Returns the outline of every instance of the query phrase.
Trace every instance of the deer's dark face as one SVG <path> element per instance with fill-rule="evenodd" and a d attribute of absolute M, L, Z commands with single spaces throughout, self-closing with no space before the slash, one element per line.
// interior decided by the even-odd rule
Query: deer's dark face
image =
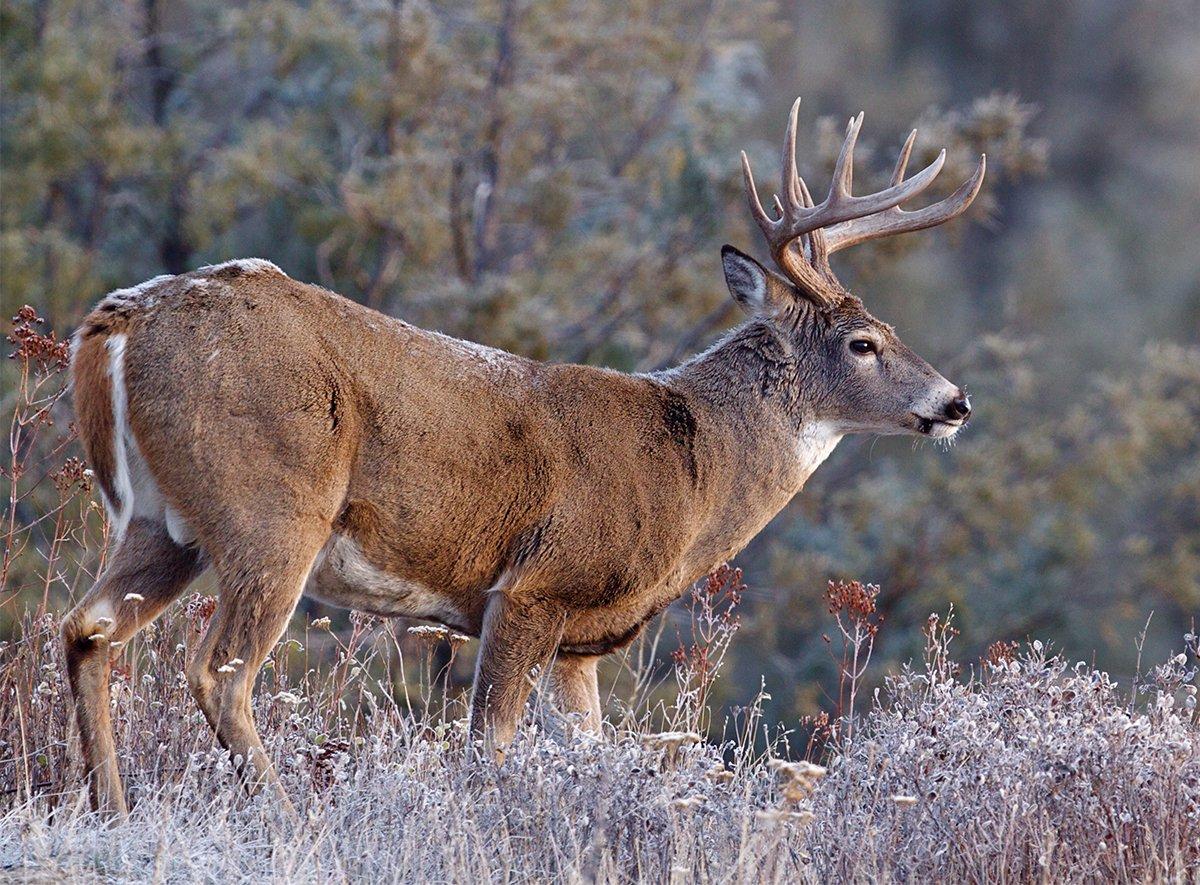
<path fill-rule="evenodd" d="M 781 339 L 789 343 L 789 359 L 795 362 L 797 383 L 796 399 L 806 421 L 821 422 L 837 433 L 910 434 L 939 439 L 951 439 L 971 416 L 971 406 L 964 392 L 942 376 L 900 340 L 891 327 L 872 316 L 857 297 L 841 292 L 824 292 L 820 298 L 805 293 L 736 250 L 729 247 L 722 253 L 727 281 L 734 298 L 753 314 L 772 324 Z"/>
<path fill-rule="evenodd" d="M 824 381 L 824 389 L 812 399 L 814 416 L 849 432 L 885 434 L 914 434 L 939 439 L 951 439 L 970 417 L 971 406 L 964 392 L 941 375 L 902 342 L 891 327 L 872 316 L 854 296 L 846 296 L 832 308 L 820 310 L 806 306 L 792 334 L 798 347 L 795 358 L 811 370 L 805 374 Z"/>

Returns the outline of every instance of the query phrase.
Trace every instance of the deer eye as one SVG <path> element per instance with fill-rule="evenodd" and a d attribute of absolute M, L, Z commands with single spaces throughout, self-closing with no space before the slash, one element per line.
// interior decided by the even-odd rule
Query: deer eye
<path fill-rule="evenodd" d="M 878 352 L 874 342 L 868 339 L 854 339 L 849 344 L 850 350 L 857 355 L 863 356 Z"/>

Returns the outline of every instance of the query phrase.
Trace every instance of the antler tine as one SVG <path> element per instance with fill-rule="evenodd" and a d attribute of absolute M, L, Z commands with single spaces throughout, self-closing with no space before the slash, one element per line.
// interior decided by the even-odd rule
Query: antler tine
<path fill-rule="evenodd" d="M 807 185 L 801 177 L 797 175 L 797 180 L 800 191 L 801 203 L 803 207 L 811 209 L 814 205 L 813 199 Z M 804 236 L 803 239 L 807 241 L 808 255 L 810 259 L 816 255 L 816 235 L 819 229 L 815 229 Z"/>
<path fill-rule="evenodd" d="M 788 207 L 794 210 L 800 206 L 800 193 L 797 185 L 798 173 L 796 163 L 796 148 L 798 117 L 801 100 L 799 96 L 793 104 L 790 113 L 784 141 L 781 168 L 781 183 L 780 192 Z M 781 209 L 780 213 L 783 218 L 786 213 Z"/>
<path fill-rule="evenodd" d="M 945 162 L 946 152 L 943 148 L 939 153 L 935 160 L 915 175 L 872 195 L 853 199 L 857 200 L 876 202 L 878 207 L 853 213 L 849 218 L 856 218 L 890 209 L 920 194 L 930 185 L 940 172 Z M 848 220 L 844 218 L 838 221 Z"/>
<path fill-rule="evenodd" d="M 884 212 L 848 220 L 825 228 L 826 248 L 830 254 L 853 245 L 873 239 L 929 228 L 949 221 L 966 211 L 979 193 L 986 171 L 986 154 L 983 154 L 971 177 L 956 189 L 951 195 L 940 201 L 924 208 L 909 212 L 895 206 Z M 897 171 L 902 174 L 899 162 Z"/>
<path fill-rule="evenodd" d="M 806 233 L 808 261 L 821 277 L 833 278 L 833 273 L 828 260 L 829 255 L 823 228 L 818 227 Z M 813 200 L 805 184 L 801 181 L 805 205 L 812 208 Z"/>
<path fill-rule="evenodd" d="M 793 107 L 785 139 L 784 156 L 784 170 L 781 182 L 781 219 L 771 222 L 769 228 L 759 222 L 774 252 L 778 253 L 788 242 L 818 227 L 825 227 L 859 217 L 885 211 L 917 195 L 930 185 L 940 171 L 945 159 L 944 151 L 927 167 L 912 177 L 875 194 L 856 197 L 851 193 L 853 174 L 853 153 L 864 117 L 862 112 L 849 120 L 847 134 L 835 165 L 833 180 L 828 195 L 819 205 L 805 207 L 801 202 L 794 150 L 798 102 Z"/>
<path fill-rule="evenodd" d="M 804 181 L 801 177 L 797 176 L 797 179 L 800 191 L 803 206 L 807 208 L 812 208 L 814 205 L 811 194 Z"/>
<path fill-rule="evenodd" d="M 904 176 L 917 133 L 917 129 L 912 129 L 903 146 L 899 156 L 889 186 L 894 187 L 898 185 L 904 180 Z"/>
<path fill-rule="evenodd" d="M 766 236 L 770 239 L 774 223 L 763 208 L 759 198 L 750 163 L 746 151 L 741 151 L 741 157 L 744 183 L 747 194 L 747 199 L 752 214 Z"/>
<path fill-rule="evenodd" d="M 835 165 L 830 189 L 825 203 L 830 206 L 846 201 L 852 200 L 853 161 L 854 151 L 864 117 L 863 111 L 850 119 L 847 126 L 847 133 Z"/>

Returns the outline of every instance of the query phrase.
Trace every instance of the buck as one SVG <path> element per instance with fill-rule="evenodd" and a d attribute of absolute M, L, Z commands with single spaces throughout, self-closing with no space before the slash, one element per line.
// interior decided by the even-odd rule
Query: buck
<path fill-rule="evenodd" d="M 916 132 L 904 144 L 889 187 L 866 197 L 851 195 L 853 153 L 863 115 L 851 119 L 827 196 L 816 205 L 795 166 L 798 99 L 786 128 L 781 185 L 773 214 L 763 210 L 745 153 L 742 162 L 749 205 L 782 277 L 729 245 L 721 251 L 726 285 L 750 318 L 700 355 L 664 372 L 631 375 L 591 366 L 545 364 L 412 326 L 290 277 L 262 259 L 234 261 L 112 292 L 85 318 L 73 341 L 73 374 L 78 428 L 115 531 L 116 549 L 98 581 L 64 620 L 63 637 L 82 750 L 95 806 L 122 814 L 126 809 L 110 723 L 109 668 L 116 651 L 171 603 L 205 569 L 213 569 L 219 588 L 216 614 L 185 668 L 190 688 L 221 744 L 236 756 L 250 789 L 277 782 L 251 717 L 254 677 L 303 595 L 378 615 L 431 619 L 480 638 L 469 728 L 500 757 L 515 733 L 535 669 L 546 672 L 554 701 L 593 731 L 602 727 L 596 662 L 627 643 L 691 583 L 742 549 L 796 493 L 848 432 L 951 438 L 971 415 L 967 397 L 907 347 L 837 282 L 828 256 L 863 241 L 937 225 L 964 212 L 980 189 L 986 161 L 948 198 L 915 212 L 898 208 L 931 185 L 946 154 L 909 179 L 904 175 Z"/>

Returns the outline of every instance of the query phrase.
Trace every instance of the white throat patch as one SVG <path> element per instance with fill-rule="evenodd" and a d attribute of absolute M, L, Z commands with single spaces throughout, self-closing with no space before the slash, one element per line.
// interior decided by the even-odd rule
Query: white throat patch
<path fill-rule="evenodd" d="M 796 440 L 795 449 L 799 467 L 805 480 L 826 460 L 843 436 L 843 430 L 832 422 L 824 421 L 810 421 L 803 424 Z"/>

